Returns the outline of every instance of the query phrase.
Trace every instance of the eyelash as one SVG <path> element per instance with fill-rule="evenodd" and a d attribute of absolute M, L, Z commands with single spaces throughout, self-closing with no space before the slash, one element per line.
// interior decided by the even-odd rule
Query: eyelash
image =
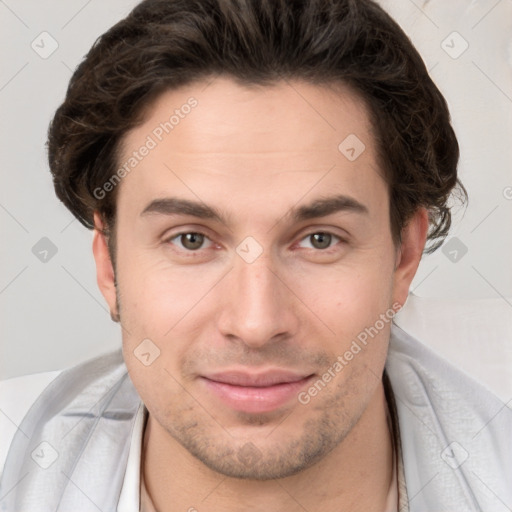
<path fill-rule="evenodd" d="M 171 244 L 173 240 L 178 239 L 183 235 L 190 234 L 194 234 L 201 235 L 212 242 L 206 233 L 199 231 L 184 231 L 174 234 L 173 234 L 165 239 L 163 243 Z M 330 235 L 333 239 L 337 239 L 340 243 L 347 243 L 347 241 L 341 237 L 331 232 L 324 230 L 318 230 L 316 231 L 312 231 L 304 235 L 299 241 L 302 241 L 315 234 L 321 233 L 326 235 Z M 319 253 L 323 253 L 327 254 L 331 253 L 333 248 L 337 244 L 335 244 L 325 249 L 320 249 L 312 248 L 312 250 Z M 202 248 L 194 250 L 190 250 L 183 247 L 184 248 L 178 248 L 179 251 L 183 251 L 192 255 L 200 252 Z"/>

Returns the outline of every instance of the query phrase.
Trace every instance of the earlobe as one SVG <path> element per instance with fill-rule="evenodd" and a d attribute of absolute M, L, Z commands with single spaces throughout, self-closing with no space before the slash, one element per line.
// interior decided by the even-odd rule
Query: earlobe
<path fill-rule="evenodd" d="M 397 252 L 397 258 L 395 266 L 393 293 L 393 303 L 397 302 L 402 306 L 404 305 L 408 295 L 410 285 L 415 275 L 421 259 L 425 245 L 429 226 L 428 217 L 428 211 L 422 207 L 417 210 L 406 226 L 402 229 L 402 238 L 400 246 Z"/>
<path fill-rule="evenodd" d="M 117 302 L 115 273 L 110 256 L 103 222 L 98 212 L 94 212 L 94 218 L 93 251 L 96 267 L 97 282 L 100 290 L 106 301 L 109 307 L 112 320 L 119 321 L 119 314 L 117 310 Z"/>

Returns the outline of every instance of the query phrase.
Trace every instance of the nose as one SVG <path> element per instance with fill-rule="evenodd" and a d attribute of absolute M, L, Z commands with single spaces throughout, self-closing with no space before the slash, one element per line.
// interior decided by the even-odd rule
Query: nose
<path fill-rule="evenodd" d="M 248 263 L 237 256 L 232 270 L 229 274 L 224 286 L 224 291 L 218 327 L 222 334 L 229 338 L 239 340 L 249 347 L 258 348 L 282 338 L 293 336 L 297 333 L 299 320 L 298 301 L 294 294 L 279 272 L 273 269 L 270 260 L 262 255 L 254 262 Z"/>

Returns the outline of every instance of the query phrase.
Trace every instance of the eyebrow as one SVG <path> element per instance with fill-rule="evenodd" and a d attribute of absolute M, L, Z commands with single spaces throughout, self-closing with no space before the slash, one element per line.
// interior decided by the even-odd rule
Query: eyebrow
<path fill-rule="evenodd" d="M 291 208 L 284 217 L 296 222 L 327 216 L 339 212 L 349 212 L 366 215 L 370 213 L 366 206 L 350 196 L 342 195 L 338 195 L 330 197 L 319 198 L 308 204 Z M 217 208 L 208 205 L 204 203 L 175 197 L 155 199 L 147 205 L 142 212 L 140 216 L 145 216 L 149 214 L 174 215 L 188 215 L 203 219 L 210 219 L 215 220 L 223 224 L 228 224 L 229 219 L 224 216 Z"/>

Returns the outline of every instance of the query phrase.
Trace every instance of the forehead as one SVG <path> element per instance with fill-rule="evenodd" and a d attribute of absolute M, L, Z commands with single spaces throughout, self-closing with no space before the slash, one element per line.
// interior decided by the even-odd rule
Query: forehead
<path fill-rule="evenodd" d="M 341 84 L 329 87 L 294 81 L 283 81 L 271 86 L 245 86 L 225 77 L 218 77 L 208 82 L 198 82 L 160 94 L 146 110 L 143 123 L 128 133 L 123 140 L 120 165 L 135 164 L 126 166 L 130 173 L 120 185 L 128 190 L 124 195 L 134 204 L 161 196 L 181 194 L 196 199 L 212 195 L 212 191 L 239 196 L 265 194 L 270 198 L 282 197 L 295 203 L 308 188 L 323 194 L 330 192 L 335 184 L 340 184 L 339 194 L 349 190 L 352 194 L 372 198 L 372 182 L 383 181 L 376 162 L 376 154 L 368 110 L 363 100 L 347 86 Z M 135 157 L 134 152 L 145 154 Z"/>
<path fill-rule="evenodd" d="M 141 134 L 152 133 L 158 139 L 172 133 L 176 142 L 194 144 L 194 153 L 218 151 L 223 153 L 231 146 L 236 147 L 236 151 L 246 153 L 296 150 L 302 147 L 306 151 L 314 146 L 314 150 L 325 149 L 329 150 L 351 132 L 371 144 L 369 139 L 371 131 L 367 107 L 363 99 L 347 85 L 340 83 L 328 85 L 315 85 L 302 81 L 282 81 L 272 85 L 242 85 L 227 77 L 221 76 L 206 81 L 192 83 L 177 89 L 163 92 L 145 109 L 144 123 L 125 137 L 124 141 L 129 147 Z"/>

